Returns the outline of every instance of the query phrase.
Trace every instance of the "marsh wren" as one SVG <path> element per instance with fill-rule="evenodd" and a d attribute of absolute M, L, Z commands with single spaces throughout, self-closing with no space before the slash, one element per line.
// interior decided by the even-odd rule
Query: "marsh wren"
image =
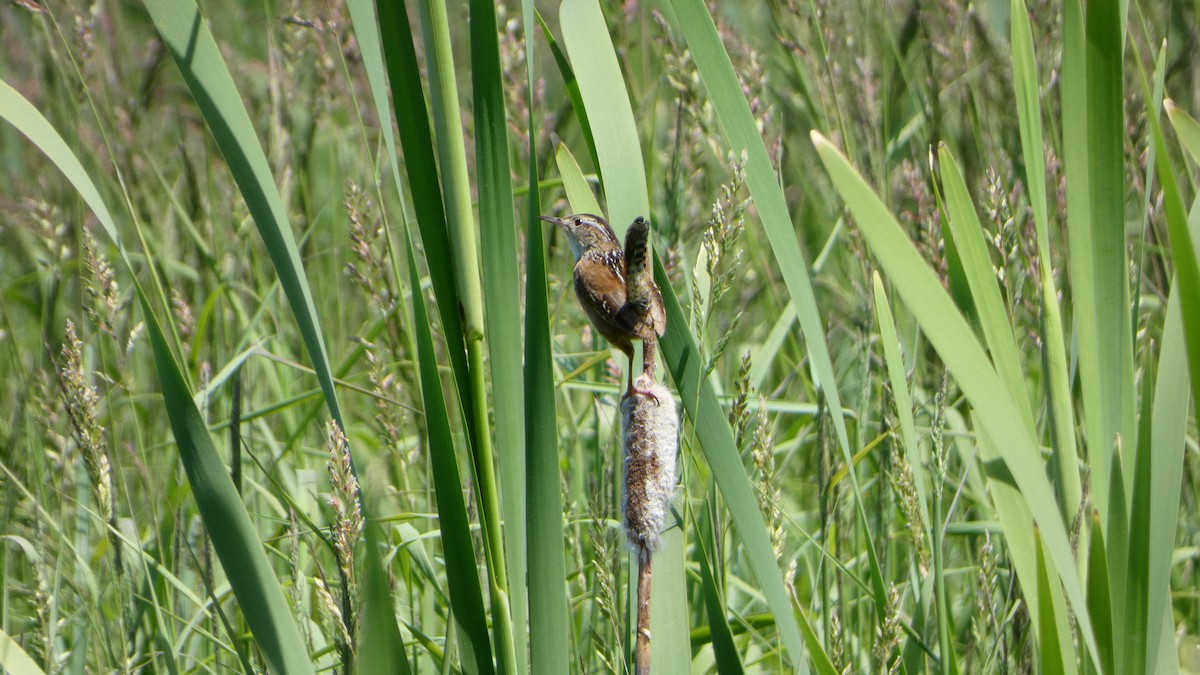
<path fill-rule="evenodd" d="M 657 338 L 665 332 L 666 316 L 661 293 L 652 276 L 649 249 L 649 221 L 639 216 L 627 230 L 624 248 L 611 227 L 603 217 L 590 214 L 577 214 L 563 218 L 541 216 L 541 220 L 555 224 L 564 231 L 576 261 L 573 277 L 576 294 L 591 323 L 609 343 L 626 354 L 630 362 L 626 396 L 638 393 L 656 398 L 648 392 L 634 388 L 634 354 L 633 339 L 641 339 L 643 343 L 643 372 L 655 376 Z"/>

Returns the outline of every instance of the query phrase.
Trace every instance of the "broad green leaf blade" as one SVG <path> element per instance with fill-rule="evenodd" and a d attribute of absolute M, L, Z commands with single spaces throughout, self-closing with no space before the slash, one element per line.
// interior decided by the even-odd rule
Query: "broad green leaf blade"
<path fill-rule="evenodd" d="M 441 173 L 442 198 L 451 245 L 449 264 L 453 269 L 468 359 L 467 390 L 459 393 L 470 402 L 470 415 L 465 418 L 470 444 L 477 511 L 483 542 L 492 610 L 493 643 L 498 671 L 503 675 L 515 674 L 517 670 L 513 634 L 507 589 L 507 573 L 501 522 L 502 516 L 491 433 L 483 348 L 485 333 L 482 287 L 479 272 L 479 254 L 458 92 L 456 68 L 452 51 L 448 10 L 445 0 L 419 0 L 419 6 L 425 50 L 426 77 L 429 83 L 431 112 L 434 123 L 434 140 Z M 508 425 L 521 424 L 511 418 L 519 410 L 505 410 Z M 485 179 L 494 179 L 487 166 L 483 168 Z M 483 17 L 471 22 L 479 30 Z M 488 101 L 478 101 L 477 106 L 489 107 Z M 512 220 L 510 203 L 506 220 Z M 446 259 L 432 263 L 446 265 Z M 508 504 L 519 510 L 520 504 Z M 502 198 L 492 193 L 494 201 Z"/>
<path fill-rule="evenodd" d="M 1127 631 L 1133 630 L 1132 619 L 1125 611 L 1126 591 L 1129 581 L 1130 523 L 1128 517 L 1130 495 L 1125 492 L 1124 465 L 1123 456 L 1135 454 L 1134 450 L 1118 445 L 1112 456 L 1112 486 L 1110 492 L 1108 527 L 1106 534 L 1109 594 L 1112 608 L 1111 617 L 1114 636 L 1125 636 Z M 1114 663 L 1123 668 L 1125 664 L 1125 652 L 1128 648 L 1128 640 L 1120 639 L 1113 643 Z"/>
<path fill-rule="evenodd" d="M 486 333 L 491 377 L 494 439 L 503 521 L 505 568 L 497 573 L 508 597 L 510 616 L 492 618 L 494 622 L 504 619 L 510 624 L 514 673 L 528 673 L 525 582 L 526 554 L 526 479 L 525 406 L 522 373 L 524 358 L 521 339 L 522 325 L 513 318 L 521 315 L 519 258 L 509 151 L 508 122 L 504 96 L 504 76 L 501 67 L 495 4 L 489 0 L 472 0 L 470 12 L 473 105 L 475 124 L 476 178 L 478 191 Z M 535 170 L 529 184 L 537 185 Z M 493 606 L 493 614 L 502 610 Z"/>
<path fill-rule="evenodd" d="M 716 664 L 716 669 L 719 675 L 742 675 L 744 671 L 727 619 L 724 595 L 712 571 L 714 567 L 723 568 L 721 561 L 710 561 L 709 549 L 716 550 L 716 546 L 706 547 L 703 535 L 693 539 L 697 549 L 697 560 L 701 583 L 701 592 L 710 629 L 712 647 Z M 699 517 L 704 520 L 709 519 L 707 501 Z M 712 528 L 706 528 L 710 533 Z"/>
<path fill-rule="evenodd" d="M 447 260 L 452 267 L 460 304 L 458 310 L 463 317 L 464 333 L 469 354 L 472 341 L 481 340 L 484 332 L 481 282 L 479 276 L 479 254 L 477 248 L 470 182 L 466 160 L 465 143 L 457 85 L 457 71 L 453 58 L 447 6 L 444 0 L 418 0 L 424 39 L 426 68 L 424 72 L 430 91 L 430 111 L 434 124 L 434 145 L 441 170 L 441 191 L 452 254 Z"/>
<path fill-rule="evenodd" d="M 788 654 L 803 672 L 807 672 L 799 630 L 763 520 L 727 420 L 708 380 L 702 378 L 701 359 L 691 335 L 686 330 L 687 322 L 660 261 L 656 255 L 655 278 L 662 291 L 667 312 L 667 331 L 660 341 L 662 354 L 730 511 L 735 529 L 745 546 L 747 556 L 762 587 Z M 559 13 L 569 50 L 576 44 L 573 63 L 592 127 L 603 174 L 609 177 L 604 186 L 614 227 L 622 231 L 636 215 L 649 213 L 641 150 L 627 94 L 598 4 L 593 0 L 567 0 Z"/>
<path fill-rule="evenodd" d="M 1155 380 L 1155 365 L 1152 359 L 1147 361 L 1142 381 L 1139 421 L 1140 427 L 1134 465 L 1133 491 L 1130 497 L 1130 524 L 1126 568 L 1127 574 L 1123 589 L 1125 596 L 1123 607 L 1125 619 L 1123 672 L 1138 673 L 1147 672 L 1147 659 L 1151 646 L 1157 651 L 1157 634 L 1151 643 L 1151 625 L 1158 631 L 1161 615 L 1149 616 L 1149 598 L 1153 592 L 1149 585 L 1150 568 L 1158 562 L 1150 559 L 1150 541 L 1153 531 L 1153 520 L 1162 516 L 1152 510 L 1153 440 L 1151 436 L 1153 399 Z"/>
<path fill-rule="evenodd" d="M 313 673 L 307 650 L 253 525 L 214 446 L 147 298 L 137 281 L 111 215 L 94 184 L 74 154 L 45 118 L 15 90 L 0 80 L 0 115 L 33 141 L 64 174 L 80 193 L 113 241 L 134 282 L 152 344 L 163 396 L 182 461 L 201 515 L 234 593 L 267 663 L 278 672 Z"/>
<path fill-rule="evenodd" d="M 1100 650 L 1099 655 L 1099 673 L 1115 673 L 1114 665 L 1115 661 L 1113 636 L 1112 607 L 1110 591 L 1110 576 L 1107 560 L 1107 548 L 1099 514 L 1093 510 L 1091 522 L 1091 532 L 1088 559 L 1087 588 L 1087 607 L 1094 626 Z"/>
<path fill-rule="evenodd" d="M 24 96 L 10 86 L 6 81 L 0 80 L 0 117 L 6 120 L 31 141 L 62 172 L 96 216 L 104 230 L 125 258 L 126 254 L 113 218 L 94 183 L 74 153 L 50 123 Z"/>
<path fill-rule="evenodd" d="M 1095 336 L 1086 342 L 1081 338 L 1080 368 L 1083 387 L 1096 390 L 1094 400 L 1098 407 L 1090 410 L 1085 396 L 1085 413 L 1089 427 L 1089 457 L 1092 461 L 1093 494 L 1109 492 L 1108 470 L 1117 434 L 1126 447 L 1136 447 L 1135 403 L 1137 398 L 1133 380 L 1133 350 L 1124 219 L 1125 215 L 1123 57 L 1122 15 L 1117 0 L 1088 2 L 1085 30 L 1087 142 L 1084 151 L 1088 168 L 1089 221 L 1090 237 L 1082 243 L 1090 246 L 1091 264 L 1077 271 L 1072 260 L 1073 286 L 1077 295 L 1082 285 L 1090 286 L 1090 297 L 1079 296 L 1076 310 L 1085 310 L 1076 324 L 1079 331 Z M 1132 481 L 1133 471 L 1126 465 L 1122 474 Z M 1084 351 L 1084 345 L 1094 345 L 1094 351 Z M 1076 248 L 1072 229 L 1072 252 Z M 1127 483 L 1124 488 L 1128 495 L 1131 486 Z M 1082 277 L 1089 267 L 1091 275 Z"/>
<path fill-rule="evenodd" d="M 212 35 L 193 0 L 146 0 L 146 6 L 157 29 L 178 67 L 206 121 L 263 239 L 275 270 L 295 317 L 331 414 L 341 428 L 345 428 L 322 330 L 286 211 L 250 118 L 240 98 L 236 86 Z"/>
<path fill-rule="evenodd" d="M 1056 592 L 1057 575 L 1049 568 L 1053 565 L 1045 557 L 1043 542 L 1038 538 L 1037 543 L 1037 593 L 1043 600 L 1040 605 L 1038 624 L 1040 626 L 1038 663 L 1040 672 L 1050 675 L 1064 675 L 1076 673 L 1074 655 L 1070 643 L 1070 623 L 1061 600 L 1061 592 Z M 1050 600 L 1056 598 L 1057 602 Z"/>
<path fill-rule="evenodd" d="M 257 532 L 225 467 L 217 453 L 206 425 L 197 408 L 155 316 L 144 295 L 138 292 L 162 388 L 162 396 L 184 467 L 199 511 L 244 616 L 254 634 L 256 643 L 272 671 L 284 673 L 313 673 L 312 662 L 278 580 L 267 559 Z"/>
<path fill-rule="evenodd" d="M 662 291 L 668 319 L 668 329 L 660 341 L 661 350 L 686 412 L 732 519 L 735 532 L 741 538 L 747 558 L 758 579 L 785 648 L 801 673 L 808 671 L 797 622 L 754 492 L 738 452 L 733 432 L 709 381 L 703 374 L 702 360 L 690 333 L 671 326 L 687 326 L 687 320 L 671 287 L 669 278 L 660 261 L 656 259 L 655 278 Z"/>
<path fill-rule="evenodd" d="M 703 0 L 673 0 L 679 23 L 710 97 L 726 139 L 735 155 L 745 156 L 746 181 L 787 289 L 795 303 L 808 354 L 816 374 L 817 385 L 824 395 L 851 481 L 860 525 L 867 534 L 862 540 L 866 548 L 875 606 L 880 618 L 886 610 L 886 591 L 873 542 L 846 430 L 839 390 L 807 266 L 801 253 L 781 186 L 738 79 L 712 18 Z"/>
<path fill-rule="evenodd" d="M 405 236 L 413 299 L 414 325 L 417 335 L 418 361 L 429 454 L 442 541 L 451 609 L 462 638 L 460 649 L 464 671 L 486 675 L 494 672 L 487 620 L 476 562 L 473 539 L 464 501 L 463 488 L 448 411 L 442 391 L 439 370 L 417 269 L 417 263 L 411 240 L 406 232 Z"/>
<path fill-rule="evenodd" d="M 942 184 L 949 217 L 948 226 L 962 260 L 962 264 L 983 331 L 986 345 L 994 367 L 1021 416 L 1025 428 L 1034 430 L 1034 417 L 1026 386 L 1020 357 L 1007 311 L 997 283 L 993 264 L 987 252 L 983 229 L 957 163 L 947 147 L 943 143 L 939 149 Z"/>
<path fill-rule="evenodd" d="M 549 308 L 547 297 L 545 253 L 540 222 L 530 219 L 527 242 L 526 335 L 525 389 L 526 393 L 526 448 L 528 527 L 529 594 L 530 662 L 532 673 L 569 672 L 570 623 L 567 600 L 563 507 L 553 372 Z"/>
<path fill-rule="evenodd" d="M 595 195 L 586 180 L 577 162 L 565 144 L 559 144 L 556 150 L 556 165 L 563 182 L 563 186 L 572 209 L 578 209 L 578 212 L 595 213 L 600 213 L 601 209 Z"/>
<path fill-rule="evenodd" d="M 1033 513 L 1080 625 L 1081 636 L 1093 661 L 1097 653 L 1095 638 L 1085 608 L 1083 592 L 1066 529 L 1059 514 L 1053 492 L 1046 478 L 1038 447 L 1030 430 L 1022 424 L 1021 416 L 967 323 L 891 214 L 864 180 L 830 142 L 814 130 L 812 139 L 835 186 L 854 215 L 871 250 L 922 327 L 927 338 L 940 355 L 974 409 L 974 417 L 987 437 L 1006 440 L 997 446 L 1029 509 Z"/>
<path fill-rule="evenodd" d="M 1150 514 L 1177 513 L 1179 506 L 1178 474 L 1182 466 L 1187 419 L 1188 379 L 1195 418 L 1200 420 L 1200 397 L 1196 393 L 1200 375 L 1200 319 L 1195 311 L 1182 311 L 1182 307 L 1196 307 L 1200 299 L 1200 250 L 1196 244 L 1200 235 L 1200 200 L 1194 203 L 1189 217 L 1185 222 L 1181 197 L 1157 115 L 1151 114 L 1150 118 L 1156 153 L 1156 166 L 1162 190 L 1176 274 L 1172 284 L 1163 336 L 1154 406 L 1151 412 L 1152 459 L 1149 518 L 1148 587 L 1148 663 L 1161 671 L 1170 670 L 1172 662 L 1159 663 L 1158 642 L 1168 639 L 1156 617 L 1171 614 L 1171 561 L 1177 524 L 1173 518 L 1150 517 Z M 1181 143 L 1195 159 L 1200 158 L 1200 125 L 1169 99 L 1164 105 Z"/>
<path fill-rule="evenodd" d="M 428 79 L 435 134 L 431 137 L 441 171 L 440 192 L 422 195 L 428 211 L 436 207 L 432 203 L 440 193 L 444 228 L 450 246 L 445 257 L 435 257 L 427 250 L 430 269 L 450 267 L 457 295 L 454 309 L 462 323 L 447 327 L 447 333 L 458 327 L 466 350 L 467 363 L 458 382 L 471 456 L 471 465 L 491 598 L 495 653 L 500 673 L 514 673 L 517 669 L 507 585 L 507 573 L 501 522 L 502 517 L 492 444 L 483 349 L 485 330 L 478 250 L 457 85 L 457 73 L 453 58 L 447 7 L 443 0 L 418 1 L 425 49 L 425 71 L 420 70 L 415 60 L 410 33 L 390 35 L 388 42 L 400 43 L 399 48 L 387 54 L 394 96 L 403 88 L 415 95 L 406 104 L 411 110 L 419 100 L 420 110 L 412 110 L 415 116 L 426 121 L 420 78 Z M 427 122 L 417 121 L 411 139 L 417 154 L 431 153 Z M 386 24 L 393 29 L 407 28 L 404 8 L 388 7 Z M 433 161 L 417 169 L 426 187 L 437 187 Z M 415 194 L 418 188 L 412 175 L 413 157 L 409 156 L 410 182 Z M 458 338 L 450 336 L 448 350 L 457 353 Z M 408 153 L 411 140 L 402 134 L 402 143 Z M 421 225 L 438 230 L 437 222 Z M 445 319 L 444 299 L 438 298 Z M 406 123 L 402 118 L 399 125 L 403 133 Z"/>
<path fill-rule="evenodd" d="M 536 674 L 570 672 L 570 620 L 567 595 L 563 506 L 559 457 L 559 444 L 552 354 L 553 350 L 547 280 L 547 270 L 542 222 L 536 219 L 541 210 L 539 191 L 530 190 L 526 216 L 525 357 L 524 367 L 526 492 L 528 525 L 526 539 L 529 580 L 535 581 L 528 585 L 530 672 Z M 526 31 L 532 26 L 533 0 L 523 0 Z M 537 185 L 538 168 L 535 160 L 530 163 L 529 185 Z M 527 33 L 527 63 L 533 63 L 533 41 Z M 530 157 L 538 157 L 534 145 L 535 134 L 530 134 Z M 529 99 L 531 127 L 535 108 Z M 528 93 L 534 91 L 531 72 Z"/>
<path fill-rule="evenodd" d="M 1180 497 L 1179 482 L 1184 459 L 1190 393 L 1186 348 L 1184 342 L 1183 316 L 1177 279 L 1171 288 L 1163 330 L 1152 412 L 1151 440 L 1153 445 L 1152 500 L 1151 512 L 1157 514 L 1179 513 Z M 1175 663 L 1151 663 L 1151 671 L 1170 670 L 1177 665 L 1178 654 L 1174 648 L 1171 588 L 1171 562 L 1179 521 L 1174 518 L 1150 518 L 1151 535 L 1147 556 L 1150 562 L 1148 585 L 1150 595 L 1148 617 L 1167 615 L 1169 620 L 1167 631 L 1158 630 L 1159 640 L 1168 639 L 1173 647 L 1169 652 Z M 1200 234 L 1200 210 L 1194 204 L 1189 222 L 1193 234 Z M 1150 644 L 1157 643 L 1152 634 Z"/>
<path fill-rule="evenodd" d="M 473 400 L 467 393 L 470 389 L 463 321 L 458 309 L 459 294 L 451 267 L 440 262 L 451 259 L 451 248 L 424 92 L 422 88 L 422 72 L 417 59 L 405 2 L 376 2 L 388 79 L 403 152 L 408 183 L 426 260 L 439 262 L 427 266 L 456 386 L 455 394 L 462 408 L 463 417 L 468 420 L 475 419 Z M 475 425 L 468 425 L 469 433 L 475 433 Z"/>
<path fill-rule="evenodd" d="M 623 239 L 626 228 L 639 216 L 649 216 L 650 212 L 645 173 L 634 115 L 606 23 L 596 0 L 565 0 L 560 6 L 560 21 L 564 44 L 578 82 L 582 101 L 590 124 L 600 169 L 603 176 L 608 219 L 619 238 Z"/>
<path fill-rule="evenodd" d="M 2 629 L 0 629 L 0 669 L 11 675 L 43 675 L 44 672 L 30 656 L 23 650 L 19 644 Z"/>
<path fill-rule="evenodd" d="M 987 252 L 982 227 L 958 165 L 948 148 L 943 145 L 939 149 L 942 184 L 948 216 L 948 232 L 961 256 L 962 266 L 993 365 L 1011 400 L 1016 404 L 1024 426 L 1032 438 L 1037 436 L 1033 412 L 1012 327 L 995 278 L 992 262 Z M 989 473 L 988 480 L 993 502 L 1008 539 L 1010 555 L 1020 578 L 1031 580 L 1037 575 L 1036 547 L 1031 514 L 1018 489 Z M 1036 583 L 1028 583 L 1025 588 L 1032 621 L 1037 622 L 1054 614 L 1040 612 L 1041 598 Z M 980 445 L 981 457 L 985 465 L 998 457 L 998 438 L 988 436 Z M 1034 636 L 1042 635 L 1039 627 Z"/>
<path fill-rule="evenodd" d="M 1174 131 L 1179 140 L 1180 144 L 1196 162 L 1200 162 L 1200 124 L 1189 114 L 1185 110 L 1181 109 L 1175 101 L 1167 98 L 1164 105 Z"/>
<path fill-rule="evenodd" d="M 1043 350 L 1047 381 L 1046 393 L 1060 501 L 1066 522 L 1073 522 L 1077 516 L 1082 493 L 1078 453 L 1075 438 L 1075 424 L 1066 351 L 1066 346 L 1057 289 L 1050 265 L 1039 265 L 1042 310 Z M 1040 260 L 1053 260 L 1050 246 L 1043 135 L 1041 102 L 1032 33 L 1027 12 L 1023 0 L 1012 0 L 1011 36 L 1013 79 L 1018 103 L 1017 107 L 1026 179 L 1033 211 Z"/>
<path fill-rule="evenodd" d="M 1169 229 L 1172 257 L 1175 264 L 1177 277 L 1176 289 L 1183 307 L 1200 307 L 1200 248 L 1188 228 L 1181 195 L 1170 159 L 1166 151 L 1161 128 L 1156 115 L 1150 115 L 1151 127 L 1156 147 L 1157 170 L 1163 193 L 1164 208 Z M 1183 317 L 1185 344 L 1192 387 L 1192 397 L 1196 419 L 1200 419 L 1200 354 L 1200 312 L 1185 310 Z M 1165 106 L 1183 145 L 1200 162 L 1200 124 L 1169 100 Z"/>
<path fill-rule="evenodd" d="M 362 634 L 359 648 L 357 672 L 363 675 L 408 675 L 410 668 L 393 605 L 392 596 L 388 579 L 381 562 L 382 551 L 380 547 L 379 528 L 375 521 L 368 521 L 364 529 L 364 537 L 367 550 L 365 568 L 365 581 L 359 606 L 363 608 Z"/>
<path fill-rule="evenodd" d="M 652 668 L 653 672 L 672 672 L 691 662 L 691 651 L 689 625 L 688 591 L 684 561 L 686 557 L 685 540 L 681 521 L 668 517 L 668 529 L 662 533 L 662 547 L 654 554 L 653 577 L 653 591 L 651 597 Z"/>
<path fill-rule="evenodd" d="M 552 32 L 540 13 L 535 11 L 537 21 L 550 48 L 567 90 L 575 115 L 594 166 L 599 170 L 600 163 L 596 151 L 594 139 L 577 80 L 566 56 L 555 39 Z M 588 213 L 601 213 L 601 209 L 598 207 Z M 527 18 L 526 26 L 532 25 Z M 532 45 L 532 41 L 527 41 L 528 45 Z"/>
<path fill-rule="evenodd" d="M 877 319 L 887 372 L 895 403 L 897 416 L 901 429 L 901 438 L 912 473 L 920 501 L 920 511 L 927 526 L 933 525 L 929 512 L 930 491 L 928 474 L 924 467 L 920 448 L 918 444 L 912 408 L 912 402 L 894 319 L 881 278 L 876 270 L 872 276 Z"/>
<path fill-rule="evenodd" d="M 1063 164 L 1067 186 L 1067 224 L 1069 242 L 1069 266 L 1073 304 L 1073 332 L 1078 351 L 1078 364 L 1085 436 L 1089 440 L 1088 463 L 1091 487 L 1091 499 L 1100 514 L 1102 527 L 1107 528 L 1109 493 L 1109 479 L 1112 438 L 1105 431 L 1099 377 L 1097 318 L 1097 298 L 1093 280 L 1097 263 L 1094 255 L 1090 197 L 1091 187 L 1087 99 L 1088 95 L 1086 41 L 1081 0 L 1066 0 L 1064 7 L 1062 73 L 1060 81 L 1060 102 L 1062 110 Z"/>
<path fill-rule="evenodd" d="M 364 532 L 367 546 L 366 559 L 366 579 L 363 602 L 365 621 L 363 625 L 359 670 L 364 673 L 409 673 L 409 666 L 384 569 L 377 525 L 369 520 Z M 373 4 L 368 0 L 348 0 L 347 4 L 377 113 L 377 119 L 390 121 L 380 124 L 389 158 L 398 158 L 393 128 L 390 123 L 391 110 L 386 91 L 386 75 L 380 38 L 380 31 Z M 397 194 L 402 205 L 404 198 L 399 171 L 390 171 Z"/>
<path fill-rule="evenodd" d="M 807 349 L 819 380 L 817 384 L 824 392 L 839 442 L 848 457 L 850 452 L 836 378 L 806 264 L 799 247 L 782 189 L 729 57 L 703 0 L 674 0 L 673 4 L 683 33 L 691 50 L 727 140 L 735 155 L 746 155 L 746 180 L 785 284 L 796 306 Z"/>
<path fill-rule="evenodd" d="M 1010 4 L 1011 27 L 1010 36 L 1013 81 L 1017 102 L 1016 108 L 1021 134 L 1022 158 L 1027 179 L 1026 183 L 1035 221 L 1039 228 L 1039 241 L 1041 236 L 1041 228 L 1048 222 L 1048 212 L 1045 179 L 1045 171 L 1039 86 L 1032 32 L 1024 0 L 1012 0 Z"/>

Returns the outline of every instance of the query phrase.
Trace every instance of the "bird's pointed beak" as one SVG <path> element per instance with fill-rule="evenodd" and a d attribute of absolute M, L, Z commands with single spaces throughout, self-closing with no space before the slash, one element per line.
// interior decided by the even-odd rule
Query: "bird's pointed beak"
<path fill-rule="evenodd" d="M 562 225 L 562 219 L 550 216 L 546 216 L 538 216 L 538 219 L 542 221 L 556 225 Z"/>

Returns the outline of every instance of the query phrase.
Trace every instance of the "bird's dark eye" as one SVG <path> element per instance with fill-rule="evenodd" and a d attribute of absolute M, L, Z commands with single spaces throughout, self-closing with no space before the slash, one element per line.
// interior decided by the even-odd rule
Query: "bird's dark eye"
<path fill-rule="evenodd" d="M 582 219 L 578 218 L 577 217 L 574 221 L 574 222 L 576 226 L 580 226 L 583 224 Z"/>

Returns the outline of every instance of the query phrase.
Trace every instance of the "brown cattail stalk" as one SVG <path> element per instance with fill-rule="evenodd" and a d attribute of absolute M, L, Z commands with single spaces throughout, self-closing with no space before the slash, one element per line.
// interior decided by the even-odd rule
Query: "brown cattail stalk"
<path fill-rule="evenodd" d="M 627 396 L 621 401 L 626 459 L 624 511 L 627 537 L 638 558 L 637 634 L 635 652 L 635 674 L 648 675 L 651 661 L 650 606 L 651 601 L 652 555 L 661 545 L 660 535 L 671 507 L 676 487 L 676 457 L 678 442 L 678 418 L 674 400 L 665 386 L 655 383 L 653 373 L 639 376 L 634 387 L 635 394 Z"/>
<path fill-rule="evenodd" d="M 652 574 L 652 559 L 648 551 L 644 549 L 639 551 L 638 558 L 638 591 L 637 628 L 635 652 L 635 675 L 650 675 L 652 662 L 650 623 L 651 590 Z"/>

